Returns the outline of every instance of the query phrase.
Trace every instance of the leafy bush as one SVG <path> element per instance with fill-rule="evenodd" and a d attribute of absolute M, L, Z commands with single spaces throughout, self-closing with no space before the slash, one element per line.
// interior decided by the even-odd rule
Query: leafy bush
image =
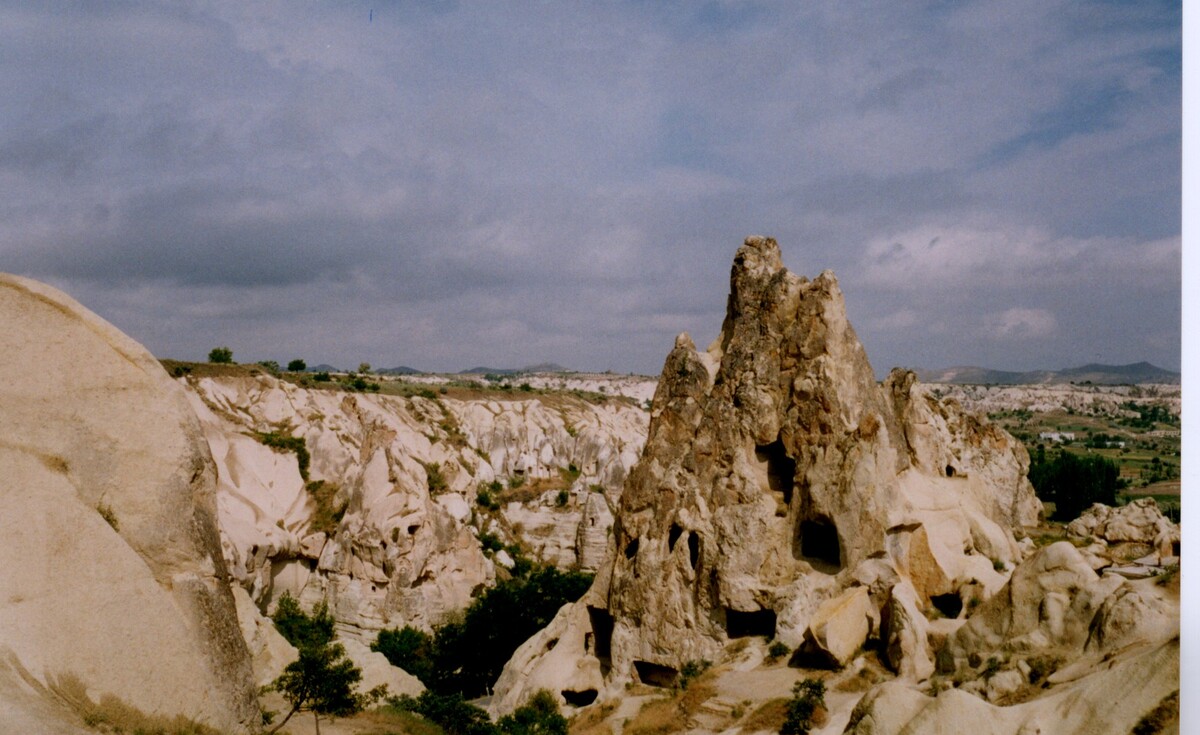
<path fill-rule="evenodd" d="M 274 449 L 294 452 L 297 457 L 300 475 L 306 482 L 309 478 L 309 469 L 311 457 L 307 449 L 304 437 L 298 437 L 281 434 L 277 432 L 256 432 L 256 436 L 261 443 Z"/>
<path fill-rule="evenodd" d="M 407 625 L 400 629 L 386 629 L 380 631 L 375 642 L 371 643 L 371 649 L 384 654 L 391 664 L 401 668 L 424 682 L 432 679 L 434 654 L 434 638 L 427 633 Z"/>
<path fill-rule="evenodd" d="M 561 714 L 556 700 L 550 692 L 544 689 L 535 693 L 527 702 L 512 713 L 500 719 L 498 726 L 499 731 L 507 735 L 568 735 L 568 722 Z"/>
<path fill-rule="evenodd" d="M 768 659 L 771 661 L 777 661 L 790 653 L 791 649 L 781 641 L 775 640 L 768 649 Z"/>
<path fill-rule="evenodd" d="M 227 346 L 212 348 L 208 356 L 209 363 L 224 364 L 231 364 L 233 361 L 233 351 Z"/>
<path fill-rule="evenodd" d="M 496 735 L 497 731 L 485 711 L 466 702 L 460 693 L 439 694 L 431 690 L 426 690 L 417 698 L 405 695 L 390 700 L 390 704 L 400 709 L 417 713 L 440 726 L 447 735 Z"/>
<path fill-rule="evenodd" d="M 280 371 L 280 366 L 278 362 L 274 360 L 266 360 L 255 363 L 273 374 L 278 374 Z"/>
<path fill-rule="evenodd" d="M 711 662 L 707 660 L 692 660 L 685 663 L 681 668 L 678 683 L 680 689 L 686 690 L 692 681 L 696 679 L 711 666 Z"/>
<path fill-rule="evenodd" d="M 576 572 L 562 572 L 552 566 L 538 566 L 516 553 L 511 578 L 502 581 L 476 598 L 460 618 L 449 622 L 437 629 L 432 637 L 412 629 L 382 631 L 372 648 L 381 652 L 393 663 L 416 675 L 432 690 L 440 695 L 480 696 L 494 683 L 513 652 L 532 635 L 547 625 L 563 604 L 579 599 L 591 584 L 592 575 Z"/>
<path fill-rule="evenodd" d="M 422 463 L 426 471 L 427 479 L 427 486 L 430 493 L 434 494 L 442 492 L 448 488 L 448 484 L 444 476 L 441 471 L 441 465 L 437 462 L 432 462 L 428 463 Z"/>
<path fill-rule="evenodd" d="M 556 506 L 561 508 L 566 506 L 569 500 L 569 493 L 566 489 L 562 489 L 557 493 L 555 501 Z"/>
<path fill-rule="evenodd" d="M 1054 518 L 1058 520 L 1074 520 L 1081 512 L 1096 502 L 1115 506 L 1118 487 L 1119 469 L 1115 463 L 1099 455 L 1079 456 L 1063 450 L 1058 451 L 1048 458 L 1044 447 L 1040 445 L 1033 458 L 1029 472 L 1029 479 L 1041 500 L 1055 504 Z"/>
<path fill-rule="evenodd" d="M 312 379 L 316 382 L 330 382 L 332 378 L 329 372 L 325 371 L 321 371 L 314 374 Z"/>
<path fill-rule="evenodd" d="M 316 508 L 310 523 L 310 530 L 331 535 L 335 532 L 348 507 L 348 503 L 344 500 L 338 501 L 337 496 L 339 489 L 338 484 L 319 480 L 306 483 L 306 489 L 314 501 Z"/>
<path fill-rule="evenodd" d="M 477 492 L 476 499 L 477 504 L 482 507 L 491 510 L 498 510 L 500 505 L 493 495 L 491 490 L 481 485 Z"/>
<path fill-rule="evenodd" d="M 334 620 L 328 609 L 327 604 L 323 601 L 316 606 L 311 615 L 305 614 L 295 599 L 286 590 L 278 602 L 272 618 L 276 628 L 289 643 L 298 648 L 321 646 L 331 643 L 334 636 Z"/>
<path fill-rule="evenodd" d="M 812 727 L 817 724 L 816 719 L 825 706 L 824 696 L 825 692 L 825 681 L 810 678 L 796 683 L 793 688 L 793 698 L 787 703 L 785 721 L 779 731 L 781 735 L 807 735 Z"/>

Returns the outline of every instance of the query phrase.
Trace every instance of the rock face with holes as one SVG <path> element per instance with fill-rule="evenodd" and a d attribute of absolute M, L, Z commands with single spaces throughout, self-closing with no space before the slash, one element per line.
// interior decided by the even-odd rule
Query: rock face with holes
<path fill-rule="evenodd" d="M 939 603 L 962 609 L 965 594 L 988 596 L 1004 585 L 1007 570 L 1023 556 L 1012 529 L 1037 522 L 1041 507 L 1025 476 L 1029 459 L 1022 445 L 1005 432 L 926 393 L 910 372 L 896 370 L 880 385 L 846 317 L 842 296 L 832 272 L 810 280 L 785 270 L 775 240 L 751 237 L 736 253 L 726 316 L 719 338 L 703 353 L 683 334 L 667 358 L 654 401 L 646 447 L 621 496 L 610 556 L 583 602 L 590 612 L 583 636 L 610 683 L 672 679 L 686 662 L 714 657 L 728 640 L 742 636 L 777 636 L 793 648 L 808 640 L 815 652 L 841 661 L 853 640 L 877 634 L 890 583 L 907 579 L 922 610 Z M 834 597 L 863 619 L 829 628 L 820 603 Z M 835 632 L 837 654 L 825 645 Z"/>
<path fill-rule="evenodd" d="M 478 539 L 485 532 L 504 542 L 518 541 L 532 557 L 565 567 L 596 568 L 613 522 L 609 509 L 641 447 L 648 418 L 644 410 L 625 400 L 589 402 L 568 394 L 521 396 L 508 400 L 358 394 L 298 387 L 265 374 L 253 376 L 183 378 L 219 469 L 217 504 L 224 553 L 233 574 L 265 612 L 286 590 L 306 607 L 327 599 L 343 635 L 370 643 L 379 629 L 407 625 L 429 629 L 469 604 L 473 595 L 495 580 L 495 563 Z M 492 496 L 491 509 L 477 502 L 481 486 Z M 303 468 L 297 446 L 303 447 L 308 463 Z"/>
<path fill-rule="evenodd" d="M 147 713 L 189 717 L 229 732 L 248 732 L 260 723 L 249 653 L 239 632 L 237 612 L 215 525 L 216 471 L 202 432 L 181 390 L 146 350 L 63 293 L 27 279 L 0 275 L 0 463 L 5 475 L 0 497 L 0 720 L 10 732 L 76 732 L 80 714 L 67 710 L 59 693 L 80 683 L 92 699 L 113 696 Z"/>

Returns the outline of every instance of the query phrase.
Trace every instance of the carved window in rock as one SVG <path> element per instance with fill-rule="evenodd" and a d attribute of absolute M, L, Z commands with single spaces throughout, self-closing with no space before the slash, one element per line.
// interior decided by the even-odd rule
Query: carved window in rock
<path fill-rule="evenodd" d="M 796 466 L 795 460 L 788 455 L 781 439 L 777 439 L 769 445 L 758 445 L 755 449 L 755 457 L 761 468 L 765 469 L 767 487 L 765 489 L 776 497 L 777 507 L 776 515 L 780 517 L 786 516 L 791 503 L 794 489 Z"/>

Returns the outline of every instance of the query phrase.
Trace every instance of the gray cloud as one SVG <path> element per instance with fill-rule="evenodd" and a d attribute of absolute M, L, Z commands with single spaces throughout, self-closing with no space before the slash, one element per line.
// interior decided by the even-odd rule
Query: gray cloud
<path fill-rule="evenodd" d="M 1064 366 L 1095 358 L 1179 365 L 1180 21 L 1177 3 L 975 3 L 896 7 L 847 3 L 549 4 L 531 10 L 494 4 L 238 3 L 216 0 L 177 4 L 134 2 L 0 8 L 0 266 L 57 283 L 162 355 L 198 358 L 220 341 L 242 356 L 452 369 L 482 362 L 516 364 L 553 360 L 580 368 L 656 371 L 679 330 L 709 340 L 720 324 L 732 251 L 747 233 L 774 234 L 797 271 L 838 270 L 854 321 L 877 366 L 982 363 L 1015 369 Z"/>

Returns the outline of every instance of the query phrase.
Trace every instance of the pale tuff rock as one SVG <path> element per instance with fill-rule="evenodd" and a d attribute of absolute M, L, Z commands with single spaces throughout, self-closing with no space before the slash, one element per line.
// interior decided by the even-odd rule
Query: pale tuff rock
<path fill-rule="evenodd" d="M 286 666 L 298 658 L 298 650 L 282 636 L 275 627 L 272 620 L 262 615 L 251 599 L 249 593 L 239 585 L 234 585 L 232 590 L 236 604 L 239 626 L 252 658 L 252 662 L 255 684 L 260 688 L 269 684 L 282 674 Z"/>
<path fill-rule="evenodd" d="M 866 587 L 858 586 L 850 588 L 835 598 L 828 600 L 819 607 L 811 619 L 807 630 L 805 643 L 824 656 L 837 666 L 844 666 L 851 660 L 866 641 L 871 629 L 871 618 L 874 612 Z"/>
<path fill-rule="evenodd" d="M 1179 689 L 1179 642 L 1176 638 L 1135 654 L 1114 659 L 1094 667 L 1092 675 L 1059 687 L 1032 701 L 999 707 L 958 689 L 952 689 L 931 697 L 917 692 L 902 680 L 885 683 L 868 692 L 855 708 L 845 732 L 855 735 L 937 735 L 944 733 L 970 733 L 982 735 L 1124 735 L 1134 731 L 1141 718 Z"/>
<path fill-rule="evenodd" d="M 374 651 L 356 639 L 346 638 L 335 641 L 342 645 L 349 660 L 362 671 L 362 678 L 358 684 L 359 691 L 364 693 L 381 686 L 386 688 L 388 696 L 398 696 L 402 695 L 417 696 L 425 690 L 425 686 L 415 677 L 397 667 L 391 665 L 384 654 Z"/>
<path fill-rule="evenodd" d="M 1160 560 L 1179 556 L 1180 533 L 1179 527 L 1164 516 L 1153 498 L 1141 498 L 1121 507 L 1114 508 L 1098 503 L 1093 505 L 1067 526 L 1068 535 L 1077 538 L 1095 538 L 1110 544 L 1125 542 L 1144 544 L 1152 547 Z"/>
<path fill-rule="evenodd" d="M 1011 534 L 1014 527 L 1036 522 L 1041 509 L 1025 476 L 1029 458 L 1020 443 L 1001 430 L 938 400 L 898 369 L 880 386 L 846 317 L 841 293 L 831 272 L 809 280 L 786 271 L 774 240 L 750 237 L 735 257 L 726 319 L 717 341 L 703 354 L 682 334 L 667 359 L 654 401 L 646 446 L 622 493 L 609 556 L 584 601 L 589 617 L 578 616 L 612 687 L 630 680 L 669 681 L 687 661 L 714 658 L 729 639 L 747 635 L 779 636 L 792 645 L 802 636 L 819 648 L 837 640 L 836 661 L 844 661 L 850 643 L 877 634 L 891 584 L 908 579 L 920 608 L 967 594 L 985 596 L 999 589 L 1023 552 Z M 828 599 L 854 608 L 854 622 L 846 632 L 820 607 Z"/>
<path fill-rule="evenodd" d="M 884 609 L 882 639 L 885 644 L 885 654 L 890 665 L 901 677 L 916 681 L 924 681 L 934 672 L 934 666 L 929 646 L 929 627 L 926 619 L 922 613 L 916 593 L 911 584 L 906 581 L 892 586 L 887 604 Z"/>
<path fill-rule="evenodd" d="M 224 553 L 234 574 L 264 611 L 286 590 L 307 606 L 326 598 L 344 634 L 368 642 L 379 628 L 409 625 L 429 629 L 466 607 L 474 594 L 494 581 L 493 561 L 485 557 L 475 536 L 482 530 L 521 538 L 534 555 L 562 566 L 596 567 L 611 523 L 604 493 L 588 493 L 590 485 L 615 495 L 636 458 L 644 437 L 645 411 L 616 401 L 596 405 L 566 395 L 502 401 L 407 398 L 304 389 L 264 374 L 252 378 L 205 378 L 184 380 L 219 467 L 218 510 Z M 505 504 L 503 528 L 481 516 L 475 502 L 478 487 L 517 478 L 526 483 L 577 474 L 568 502 L 560 507 L 553 491 L 529 503 Z M 257 436 L 272 433 L 303 438 L 311 457 L 308 482 L 301 477 L 296 455 L 262 445 Z M 345 515 L 331 527 L 313 528 L 318 509 L 309 483 L 319 483 Z"/>
<path fill-rule="evenodd" d="M 605 684 L 600 661 L 591 654 L 595 644 L 592 633 L 586 632 L 588 612 L 584 605 L 564 605 L 549 625 L 530 638 L 515 651 L 494 688 L 496 695 L 489 704 L 489 709 L 493 714 L 510 712 L 522 704 L 533 693 L 543 689 L 559 693 L 566 703 L 577 705 L 591 704 Z"/>
<path fill-rule="evenodd" d="M 7 672 L 25 671 L 21 678 L 36 690 L 64 677 L 76 677 L 92 694 L 114 696 L 146 712 L 187 716 L 228 731 L 245 731 L 258 719 L 250 657 L 242 638 L 215 525 L 215 469 L 199 426 L 181 390 L 142 347 L 62 293 L 27 279 L 3 275 L 0 279 L 0 425 L 5 426 L 0 451 L 6 484 L 0 500 L 0 647 L 8 657 Z M 29 698 L 0 699 L 0 720 L 12 724 L 29 718 Z M 54 732 L 54 722 L 22 731 Z"/>

